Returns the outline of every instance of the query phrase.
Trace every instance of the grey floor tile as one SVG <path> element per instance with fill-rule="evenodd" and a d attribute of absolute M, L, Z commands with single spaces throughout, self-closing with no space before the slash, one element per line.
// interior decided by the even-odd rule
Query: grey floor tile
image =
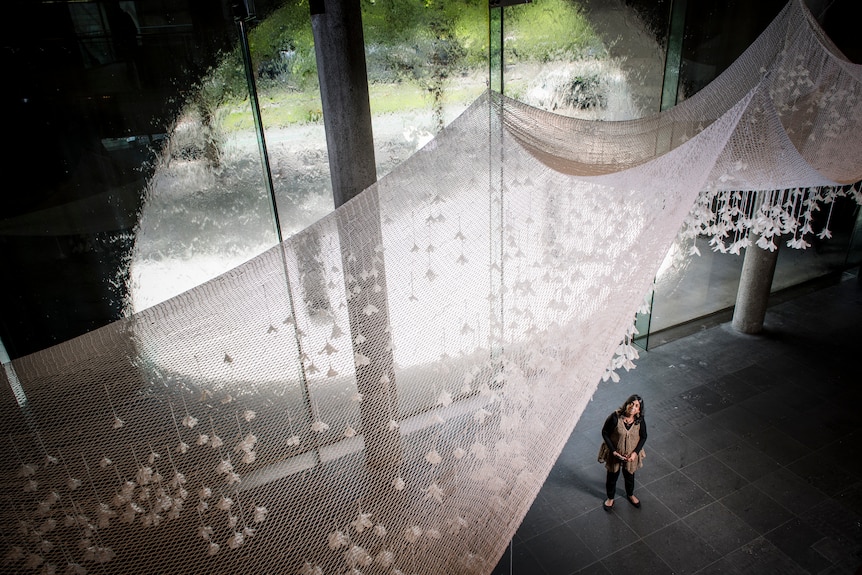
<path fill-rule="evenodd" d="M 578 536 L 570 524 L 566 523 L 543 533 L 541 537 L 534 538 L 522 544 L 527 548 L 548 575 L 567 575 L 593 563 L 598 559 Z"/>
<path fill-rule="evenodd" d="M 858 372 L 843 376 L 840 385 L 836 385 L 833 393 L 828 397 L 840 405 L 851 405 L 862 401 L 862 390 L 856 382 L 858 378 Z"/>
<path fill-rule="evenodd" d="M 763 537 L 757 539 L 728 555 L 731 564 L 738 571 L 742 573 L 773 573 L 777 575 L 804 575 L 808 573 L 802 566 L 798 564 Z"/>
<path fill-rule="evenodd" d="M 759 416 L 759 413 L 748 410 L 739 406 L 742 404 L 736 404 L 728 407 L 713 415 L 713 420 L 724 427 L 745 438 L 758 433 L 770 426 L 770 422 L 764 418 Z"/>
<path fill-rule="evenodd" d="M 709 453 L 713 453 L 721 450 L 736 444 L 741 440 L 740 436 L 717 423 L 712 417 L 704 417 L 704 418 L 679 428 L 682 434 L 695 442 Z"/>
<path fill-rule="evenodd" d="M 768 532 L 793 518 L 793 514 L 754 486 L 750 484 L 720 500 L 724 505 L 759 533 L 763 534 Z"/>
<path fill-rule="evenodd" d="M 640 575 L 670 575 L 676 572 L 665 562 L 647 545 L 643 541 L 638 541 L 602 560 L 602 563 L 612 575 L 630 575 L 635 571 Z"/>
<path fill-rule="evenodd" d="M 706 414 L 685 399 L 687 392 L 683 392 L 675 396 L 650 405 L 650 415 L 657 415 L 673 427 L 678 428 L 685 426 L 702 419 Z"/>
<path fill-rule="evenodd" d="M 638 538 L 637 534 L 613 513 L 607 513 L 600 506 L 596 509 L 573 519 L 569 523 L 572 529 L 596 557 L 603 558 L 635 542 Z"/>
<path fill-rule="evenodd" d="M 581 416 L 576 426 L 578 431 L 589 437 L 601 437 L 601 428 L 610 413 L 620 405 L 610 407 L 600 407 L 592 408 L 588 405 Z M 620 398 L 621 404 L 628 396 Z"/>
<path fill-rule="evenodd" d="M 544 570 L 536 559 L 524 545 L 514 544 L 509 547 L 504 553 L 494 570 L 492 571 L 492 575 L 508 575 L 516 573 L 526 573 L 538 575 L 546 575 Z"/>
<path fill-rule="evenodd" d="M 726 556 L 725 559 L 730 566 L 738 572 L 744 574 L 804 575 L 809 574 L 805 569 L 796 563 L 777 548 L 770 542 L 763 538 L 758 538 Z"/>
<path fill-rule="evenodd" d="M 579 430 L 577 426 L 570 438 L 565 445 L 559 456 L 555 467 L 562 465 L 563 466 L 578 468 L 588 463 L 592 463 L 597 461 L 598 450 L 602 440 L 600 434 L 594 435 L 589 435 Z"/>
<path fill-rule="evenodd" d="M 754 436 L 749 438 L 747 443 L 756 449 L 762 452 L 768 457 L 783 465 L 787 465 L 811 453 L 812 449 L 798 441 L 783 431 L 780 426 L 773 426 Z"/>
<path fill-rule="evenodd" d="M 643 537 L 661 529 L 674 522 L 678 519 L 676 515 L 662 503 L 662 501 L 646 489 L 636 490 L 636 494 L 641 503 L 641 508 L 635 508 L 623 497 L 616 498 L 613 512 L 625 522 L 638 536 Z"/>
<path fill-rule="evenodd" d="M 810 484 L 828 495 L 833 496 L 844 490 L 846 486 L 855 482 L 856 477 L 837 464 L 836 457 L 829 454 L 816 452 L 797 460 L 786 466 L 788 470 L 796 474 Z"/>
<path fill-rule="evenodd" d="M 517 532 L 516 542 L 520 542 L 527 541 L 550 530 L 551 529 L 565 522 L 569 518 L 559 516 L 557 512 L 558 508 L 557 502 L 547 499 L 544 494 L 540 492 L 525 516 Z"/>
<path fill-rule="evenodd" d="M 719 499 L 745 486 L 750 482 L 713 456 L 709 456 L 683 468 L 682 473 L 715 499 Z"/>
<path fill-rule="evenodd" d="M 816 574 L 819 575 L 844 575 L 851 574 L 858 575 L 862 566 L 857 569 L 850 566 L 844 566 L 834 565 Z"/>
<path fill-rule="evenodd" d="M 834 499 L 825 499 L 824 501 L 799 515 L 799 517 L 826 535 L 839 542 L 862 551 L 862 517 L 854 512 L 844 507 Z"/>
<path fill-rule="evenodd" d="M 593 449 L 590 445 L 590 452 L 595 451 L 596 453 L 585 454 L 581 457 L 574 457 L 573 453 L 565 457 L 561 455 L 549 474 L 546 483 L 557 484 L 568 484 L 574 482 L 592 482 L 604 474 L 604 465 L 598 462 L 598 448 Z M 598 441 L 592 442 L 597 445 Z"/>
<path fill-rule="evenodd" d="M 744 575 L 734 568 L 727 557 L 723 557 L 718 560 L 697 571 L 695 575 Z"/>
<path fill-rule="evenodd" d="M 825 539 L 824 535 L 819 531 L 800 519 L 795 518 L 767 533 L 764 537 L 810 573 L 817 573 L 832 566 L 831 562 L 815 548 L 816 544 Z"/>
<path fill-rule="evenodd" d="M 577 476 L 564 482 L 555 480 L 549 477 L 541 491 L 542 496 L 548 501 L 552 501 L 556 508 L 554 514 L 567 521 L 592 510 L 599 506 L 605 497 L 604 484 L 596 481 L 586 482 L 582 476 Z"/>
<path fill-rule="evenodd" d="M 576 575 L 610 575 L 610 572 L 601 561 L 598 561 L 580 570 L 575 572 Z"/>
<path fill-rule="evenodd" d="M 783 366 L 783 359 L 774 357 L 760 357 L 756 364 L 746 366 L 732 372 L 729 376 L 745 382 L 751 387 L 761 392 L 765 391 L 774 387 L 780 383 L 776 375 L 776 366 Z"/>
<path fill-rule="evenodd" d="M 597 462 L 588 463 L 588 464 L 576 471 L 576 478 L 574 484 L 581 490 L 594 496 L 598 499 L 605 499 L 605 486 L 607 473 L 604 465 Z"/>
<path fill-rule="evenodd" d="M 845 402 L 831 401 L 814 412 L 809 413 L 809 417 L 814 417 L 834 433 L 834 440 L 828 445 L 855 445 L 854 441 L 862 440 L 862 428 L 860 428 L 857 414 L 852 410 L 847 409 L 847 405 L 857 405 L 862 401 L 862 397 Z M 854 382 L 854 386 L 862 387 L 862 386 Z M 862 467 L 862 461 L 856 464 Z"/>
<path fill-rule="evenodd" d="M 644 538 L 645 543 L 666 563 L 672 567 L 674 573 L 683 574 L 694 573 L 720 558 L 720 554 L 682 521 L 678 521 Z"/>
<path fill-rule="evenodd" d="M 683 392 L 679 397 L 705 415 L 711 415 L 725 408 L 730 404 L 729 400 L 724 397 L 716 391 L 708 383 Z"/>
<path fill-rule="evenodd" d="M 732 470 L 749 481 L 754 481 L 767 474 L 780 468 L 779 463 L 769 455 L 752 447 L 745 442 L 741 442 L 718 452 L 714 456 Z"/>
<path fill-rule="evenodd" d="M 857 546 L 849 545 L 831 538 L 825 538 L 813 545 L 813 549 L 826 558 L 832 563 L 833 567 L 825 569 L 820 575 L 831 575 L 839 573 L 846 574 L 852 573 L 857 574 L 862 570 L 862 550 Z"/>
<path fill-rule="evenodd" d="M 840 434 L 836 440 L 817 451 L 818 456 L 840 462 L 840 470 L 856 479 L 862 479 L 862 458 L 852 455 L 862 442 L 862 429 L 858 432 Z"/>
<path fill-rule="evenodd" d="M 670 423 L 661 414 L 653 413 L 652 404 L 649 404 L 649 410 L 644 418 L 647 424 L 648 436 L 648 442 L 657 441 L 666 436 L 672 435 L 678 432 L 677 426 Z"/>
<path fill-rule="evenodd" d="M 670 463 L 657 452 L 653 451 L 648 443 L 645 447 L 646 456 L 644 459 L 644 466 L 635 473 L 635 491 L 637 492 L 640 486 L 647 486 L 655 481 L 659 481 L 668 475 L 676 471 L 678 468 Z"/>
<path fill-rule="evenodd" d="M 737 370 L 743 366 L 753 364 L 754 360 L 746 343 L 757 344 L 759 338 L 722 329 L 718 328 L 697 333 L 692 338 L 682 356 L 683 360 L 691 361 L 707 373 L 702 382 L 712 381 L 721 376 Z"/>
<path fill-rule="evenodd" d="M 651 483 L 648 488 L 651 493 L 679 517 L 684 517 L 713 502 L 713 498 L 681 472 L 677 471 L 658 481 Z"/>
<path fill-rule="evenodd" d="M 820 490 L 810 484 L 798 475 L 786 469 L 781 468 L 758 479 L 754 485 L 784 507 L 798 515 L 823 502 L 828 496 Z"/>
<path fill-rule="evenodd" d="M 573 460 L 565 461 L 562 453 L 549 473 L 544 485 L 568 484 L 577 476 L 578 470 L 584 467 L 584 462 Z"/>
<path fill-rule="evenodd" d="M 709 371 L 701 367 L 687 364 L 685 359 L 670 353 L 665 355 L 666 359 L 664 367 L 647 376 L 647 385 L 649 392 L 648 396 L 651 401 L 658 401 L 672 397 L 693 387 L 705 383 L 711 379 Z"/>
<path fill-rule="evenodd" d="M 834 496 L 835 501 L 845 508 L 853 512 L 857 515 L 862 516 L 862 481 L 858 481 L 853 483 L 848 484 L 845 489 Z"/>
<path fill-rule="evenodd" d="M 648 437 L 646 448 L 656 452 L 677 469 L 681 468 L 707 456 L 708 452 L 693 441 L 678 431 L 674 431 L 657 438 Z"/>
<path fill-rule="evenodd" d="M 711 389 L 719 394 L 727 404 L 740 402 L 758 394 L 764 390 L 757 386 L 755 382 L 750 381 L 748 375 L 750 370 L 758 367 L 754 365 L 741 369 L 737 369 L 726 375 L 720 377 L 706 385 Z"/>
<path fill-rule="evenodd" d="M 715 502 L 687 516 L 683 521 L 704 540 L 709 542 L 712 547 L 721 555 L 726 555 L 758 538 L 759 534 L 739 517 L 720 502 Z"/>
<path fill-rule="evenodd" d="M 803 417 L 801 413 L 788 407 L 777 409 L 778 399 L 785 393 L 780 386 L 776 387 L 748 398 L 737 403 L 739 407 L 743 408 L 749 412 L 754 416 L 762 420 L 769 426 L 774 426 L 781 427 L 787 422 Z"/>
<path fill-rule="evenodd" d="M 792 383 L 781 387 L 785 391 L 780 398 L 780 404 L 804 414 L 807 414 L 817 409 L 825 404 L 826 400 L 817 389 L 817 381 L 821 377 L 819 373 L 814 373 L 806 374 L 802 373 Z"/>

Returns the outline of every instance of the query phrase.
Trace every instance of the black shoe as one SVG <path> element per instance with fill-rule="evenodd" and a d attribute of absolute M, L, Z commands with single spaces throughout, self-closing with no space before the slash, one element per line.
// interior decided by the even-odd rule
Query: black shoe
<path fill-rule="evenodd" d="M 636 508 L 640 508 L 641 506 L 641 502 L 638 500 L 637 502 L 633 501 L 631 497 L 627 497 L 627 500 Z"/>
<path fill-rule="evenodd" d="M 607 505 L 604 501 L 603 503 L 603 509 L 607 512 L 611 512 L 613 508 L 613 505 Z"/>

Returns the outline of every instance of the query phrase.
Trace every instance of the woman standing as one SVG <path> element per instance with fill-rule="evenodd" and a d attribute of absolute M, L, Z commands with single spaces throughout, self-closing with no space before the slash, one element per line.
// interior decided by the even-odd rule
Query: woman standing
<path fill-rule="evenodd" d="M 606 487 L 607 499 L 603 504 L 604 510 L 610 512 L 613 508 L 617 482 L 621 470 L 623 475 L 627 500 L 638 509 L 641 501 L 634 495 L 634 472 L 642 466 L 645 455 L 643 447 L 647 437 L 647 431 L 644 416 L 644 406 L 642 398 L 637 395 L 631 395 L 623 405 L 608 416 L 602 428 L 603 443 L 599 451 L 598 461 L 605 464 L 607 470 Z"/>

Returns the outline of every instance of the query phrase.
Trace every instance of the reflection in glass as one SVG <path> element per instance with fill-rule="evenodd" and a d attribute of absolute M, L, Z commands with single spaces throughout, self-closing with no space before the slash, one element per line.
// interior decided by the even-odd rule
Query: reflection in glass
<path fill-rule="evenodd" d="M 129 312 L 134 313 L 165 300 L 218 275 L 260 253 L 277 242 L 270 211 L 270 199 L 264 182 L 256 136 L 251 121 L 248 129 L 230 128 L 226 119 L 251 114 L 247 92 L 226 93 L 223 89 L 223 80 L 216 74 L 201 81 L 172 126 L 148 182 L 137 229 L 130 265 L 128 297 Z"/>
<path fill-rule="evenodd" d="M 5 34 L 5 68 L 14 82 L 7 91 L 7 127 L 15 142 L 3 152 L 4 171 L 12 181 L 27 181 L 27 188 L 5 195 L 0 216 L 0 249 L 9 278 L 0 305 L 0 336 L 13 359 L 72 338 L 121 318 L 126 308 L 129 266 L 141 203 L 168 126 L 176 116 L 178 96 L 187 85 L 194 83 L 228 41 L 230 30 L 221 13 L 203 13 L 197 4 L 154 4 L 129 1 L 106 0 L 86 2 L 17 2 L 9 5 L 8 19 L 16 24 Z"/>
<path fill-rule="evenodd" d="M 264 170 L 239 46 L 233 47 L 192 91 L 172 128 L 147 189 L 131 265 L 129 300 L 130 312 L 139 311 L 212 278 L 257 255 L 277 243 L 278 237 Z M 294 1 L 260 18 L 249 32 L 250 50 L 282 236 L 287 237 L 313 223 L 333 208 L 312 45 L 308 7 Z"/>

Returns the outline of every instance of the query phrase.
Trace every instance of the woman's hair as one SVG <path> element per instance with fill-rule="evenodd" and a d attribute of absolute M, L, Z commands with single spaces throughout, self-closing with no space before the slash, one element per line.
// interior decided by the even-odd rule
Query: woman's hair
<path fill-rule="evenodd" d="M 644 418 L 645 412 L 645 408 L 643 399 L 638 394 L 633 394 L 623 403 L 621 407 L 616 410 L 619 415 L 626 414 L 626 408 L 632 403 L 637 400 L 640 404 L 640 409 L 639 413 L 635 419 L 640 419 Z"/>

